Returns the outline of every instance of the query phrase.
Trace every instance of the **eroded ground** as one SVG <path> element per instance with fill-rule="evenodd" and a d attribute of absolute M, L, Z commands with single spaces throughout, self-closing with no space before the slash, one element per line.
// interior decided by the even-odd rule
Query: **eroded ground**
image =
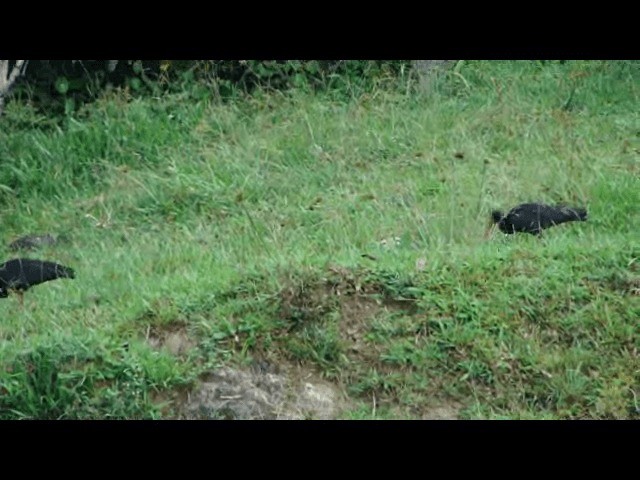
<path fill-rule="evenodd" d="M 407 409 L 406 406 L 394 405 L 393 397 L 382 392 L 353 398 L 348 395 L 348 385 L 358 373 L 374 367 L 381 372 L 391 372 L 390 367 L 379 360 L 385 346 L 372 336 L 373 325 L 378 320 L 414 312 L 415 306 L 411 299 L 389 298 L 377 284 L 364 281 L 352 272 L 329 267 L 328 276 L 316 282 L 294 281 L 284 287 L 279 295 L 277 313 L 288 325 L 279 334 L 280 342 L 276 348 L 264 348 L 259 344 L 254 347 L 254 359 L 250 365 L 226 365 L 205 373 L 190 390 L 170 395 L 159 395 L 158 400 L 172 405 L 171 416 L 186 419 L 328 419 L 348 418 L 348 412 L 354 409 L 370 409 L 373 419 L 377 410 L 384 406 L 396 418 L 404 418 L 411 411 L 411 418 L 434 419 L 457 419 L 462 405 L 435 398 L 426 404 Z M 313 337 L 307 336 L 307 329 L 319 329 L 335 334 L 333 341 L 353 372 L 328 378 L 311 362 L 299 360 L 291 351 L 315 347 Z M 147 341 L 153 348 L 166 350 L 175 356 L 185 356 L 198 342 L 191 338 L 186 328 L 182 326 L 163 329 L 154 328 L 147 335 Z"/>

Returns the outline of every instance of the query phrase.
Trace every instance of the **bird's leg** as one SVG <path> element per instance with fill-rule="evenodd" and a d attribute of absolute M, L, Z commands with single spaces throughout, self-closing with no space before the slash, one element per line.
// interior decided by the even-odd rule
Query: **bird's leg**
<path fill-rule="evenodd" d="M 16 293 L 18 297 L 20 306 L 23 310 L 24 306 L 24 292 L 20 290 L 16 290 Z"/>

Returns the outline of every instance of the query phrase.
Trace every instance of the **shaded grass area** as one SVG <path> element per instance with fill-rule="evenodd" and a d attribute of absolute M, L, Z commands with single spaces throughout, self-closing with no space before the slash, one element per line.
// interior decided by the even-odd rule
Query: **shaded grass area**
<path fill-rule="evenodd" d="M 30 255 L 72 265 L 79 277 L 73 282 L 53 282 L 27 292 L 24 312 L 11 297 L 0 304 L 0 414 L 5 418 L 153 418 L 174 416 L 179 396 L 204 372 L 224 363 L 245 364 L 258 357 L 309 365 L 337 384 L 359 403 L 345 418 L 423 418 L 433 406 L 453 403 L 462 418 L 638 418 L 640 288 L 638 227 L 640 130 L 637 62 L 466 62 L 440 80 L 429 95 L 418 95 L 403 86 L 365 91 L 349 100 L 332 94 L 260 93 L 232 104 L 193 103 L 178 95 L 155 100 L 130 100 L 123 94 L 109 96 L 59 130 L 42 128 L 27 108 L 9 104 L 0 139 L 0 196 L 3 239 L 0 252 L 9 259 L 8 241 L 27 232 L 65 233 L 71 240 Z M 526 201 L 565 202 L 588 207 L 589 222 L 555 227 L 541 239 L 524 236 L 482 238 L 491 210 Z M 189 339 L 184 348 L 167 344 L 175 332 Z"/>

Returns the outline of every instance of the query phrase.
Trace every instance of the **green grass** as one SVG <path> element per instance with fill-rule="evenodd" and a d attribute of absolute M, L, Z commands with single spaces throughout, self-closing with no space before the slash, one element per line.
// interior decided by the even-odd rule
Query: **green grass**
<path fill-rule="evenodd" d="M 28 107 L 9 103 L 0 124 L 0 220 L 2 224 L 1 259 L 13 257 L 6 245 L 18 235 L 45 232 L 69 235 L 70 241 L 30 255 L 73 266 L 78 279 L 53 282 L 27 292 L 23 312 L 13 297 L 0 302 L 0 418 L 168 418 L 175 413 L 158 399 L 189 388 L 202 372 L 228 362 L 240 364 L 259 354 L 317 369 L 351 396 L 354 406 L 343 418 L 422 418 L 433 405 L 457 404 L 462 418 L 640 418 L 640 323 L 640 167 L 639 63 L 635 62 L 464 62 L 438 82 L 428 95 L 418 95 L 404 85 L 381 87 L 348 98 L 330 93 L 265 93 L 227 104 L 196 102 L 183 95 L 139 100 L 112 93 L 55 128 Z M 506 209 L 523 201 L 567 202 L 588 207 L 590 221 L 551 228 L 541 239 L 523 235 L 483 237 L 492 208 Z M 183 331 L 196 345 L 186 354 L 174 355 L 147 342 L 148 332 Z"/>

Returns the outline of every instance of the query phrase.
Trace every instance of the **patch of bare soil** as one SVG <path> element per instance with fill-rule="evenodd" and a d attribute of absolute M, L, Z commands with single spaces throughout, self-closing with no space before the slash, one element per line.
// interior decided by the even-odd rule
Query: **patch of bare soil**
<path fill-rule="evenodd" d="M 604 277 L 588 277 L 583 279 L 583 283 L 590 287 L 593 285 L 595 287 L 606 288 L 619 293 L 623 295 L 638 296 L 640 295 L 640 276 L 634 273 L 640 268 L 637 265 L 635 261 L 630 265 L 629 270 L 633 273 L 618 274 L 614 274 Z"/>
<path fill-rule="evenodd" d="M 207 375 L 199 385 L 190 392 L 186 402 L 182 405 L 180 417 L 186 419 L 237 419 L 242 420 L 265 419 L 290 420 L 313 419 L 335 419 L 348 404 L 345 397 L 337 387 L 317 377 L 313 372 L 299 368 L 280 365 L 279 369 L 267 368 L 262 366 L 246 369 L 223 367 Z"/>
<path fill-rule="evenodd" d="M 635 278 L 631 278 L 627 281 L 626 288 L 630 295 L 636 296 L 640 296 L 640 277 L 633 277 Z"/>
<path fill-rule="evenodd" d="M 374 298 L 358 295 L 341 297 L 340 304 L 340 318 L 339 329 L 341 338 L 348 347 L 347 356 L 351 359 L 364 364 L 375 365 L 381 370 L 386 370 L 385 366 L 380 364 L 379 359 L 385 346 L 368 340 L 367 335 L 370 331 L 373 320 L 380 315 L 397 310 L 396 306 L 388 305 Z"/>
<path fill-rule="evenodd" d="M 462 407 L 461 405 L 455 402 L 451 402 L 447 403 L 442 403 L 428 408 L 422 413 L 421 419 L 426 420 L 455 420 L 459 419 L 459 414 Z"/>
<path fill-rule="evenodd" d="M 353 354 L 358 354 L 367 356 L 368 346 L 365 337 L 370 327 L 370 322 L 375 316 L 379 314 L 381 307 L 375 300 L 358 296 L 349 296 L 342 298 L 340 305 L 341 318 L 340 325 L 340 329 L 341 337 L 346 341 L 349 346 L 349 352 Z"/>
<path fill-rule="evenodd" d="M 424 402 L 410 406 L 405 404 L 399 404 L 395 402 L 388 402 L 387 406 L 389 410 L 389 418 L 398 419 L 442 420 L 459 420 L 464 405 L 456 400 L 435 396 L 427 398 Z"/>
<path fill-rule="evenodd" d="M 178 356 L 185 355 L 188 351 L 196 346 L 196 342 L 190 338 L 186 329 L 184 326 L 174 327 L 167 329 L 162 329 L 155 327 L 150 329 L 147 333 L 146 339 L 150 346 L 155 349 L 164 349 L 173 355 Z"/>
<path fill-rule="evenodd" d="M 377 362 L 382 346 L 367 341 L 366 336 L 370 330 L 373 319 L 380 315 L 391 312 L 414 312 L 416 307 L 414 300 L 390 298 L 384 295 L 382 286 L 378 283 L 364 280 L 362 272 L 355 272 L 343 267 L 333 265 L 328 268 L 328 277 L 315 282 L 299 282 L 285 287 L 280 294 L 279 314 L 281 318 L 290 321 L 292 330 L 305 323 L 322 320 L 324 316 L 331 312 L 340 311 L 339 329 L 340 335 L 348 349 L 347 355 L 368 363 Z"/>

